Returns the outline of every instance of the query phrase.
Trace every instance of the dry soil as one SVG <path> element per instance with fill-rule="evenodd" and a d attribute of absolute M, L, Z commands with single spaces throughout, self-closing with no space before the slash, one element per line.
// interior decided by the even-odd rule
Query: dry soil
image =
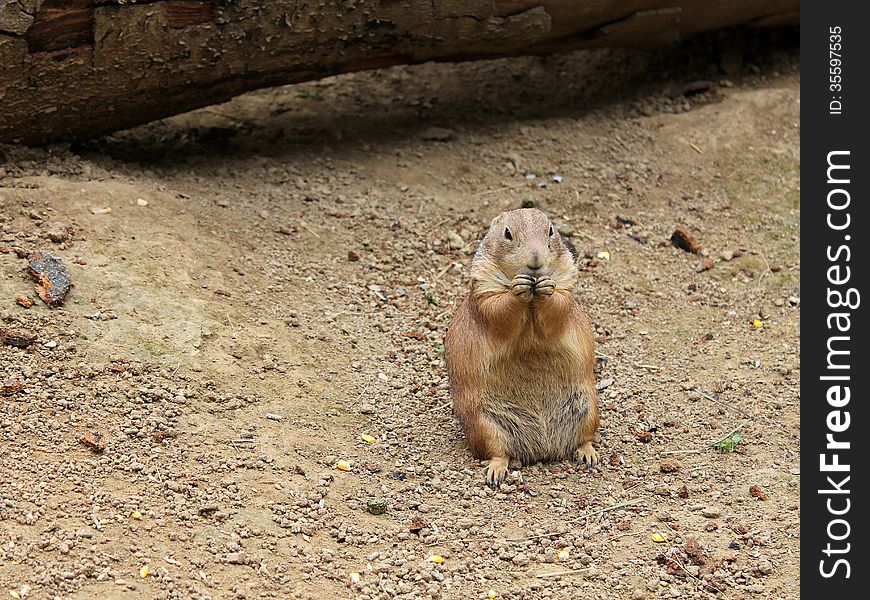
<path fill-rule="evenodd" d="M 656 53 L 610 50 L 464 64 L 403 67 L 269 90 L 77 146 L 0 149 L 0 328 L 30 331 L 37 338 L 28 348 L 0 344 L 0 594 L 16 598 L 503 598 L 797 598 L 799 585 L 799 51 L 794 33 L 725 32 Z M 450 409 L 442 343 L 453 310 L 468 286 L 468 267 L 477 241 L 495 213 L 526 204 L 543 208 L 578 249 L 581 277 L 575 293 L 595 324 L 602 403 L 601 465 L 592 471 L 564 462 L 515 470 L 499 491 L 484 487 L 482 464 L 470 457 Z M 23 257 L 40 248 L 64 260 L 75 284 L 63 307 L 51 310 L 38 300 Z M 693 255 L 669 243 L 678 225 L 695 237 L 702 251 Z M 29 310 L 15 303 L 18 295 L 38 301 Z"/>

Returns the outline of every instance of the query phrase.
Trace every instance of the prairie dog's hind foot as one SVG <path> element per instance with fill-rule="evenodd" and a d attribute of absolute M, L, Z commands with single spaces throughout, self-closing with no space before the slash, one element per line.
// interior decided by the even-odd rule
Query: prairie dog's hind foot
<path fill-rule="evenodd" d="M 596 465 L 599 461 L 598 452 L 593 448 L 591 440 L 584 443 L 576 450 L 574 458 L 576 462 L 581 464 L 585 463 L 590 469 Z"/>
<path fill-rule="evenodd" d="M 488 463 L 486 471 L 486 483 L 490 488 L 497 489 L 506 477 L 509 464 L 509 458 L 506 456 L 497 456 L 491 458 Z"/>

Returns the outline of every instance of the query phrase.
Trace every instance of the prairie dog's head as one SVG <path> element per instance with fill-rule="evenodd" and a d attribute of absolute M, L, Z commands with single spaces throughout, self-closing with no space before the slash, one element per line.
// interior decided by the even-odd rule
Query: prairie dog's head
<path fill-rule="evenodd" d="M 503 291 L 517 274 L 523 273 L 535 276 L 548 276 L 556 282 L 557 289 L 573 289 L 577 274 L 574 258 L 555 227 L 544 212 L 531 208 L 504 212 L 494 218 L 487 233 L 481 242 L 472 264 L 471 275 L 482 291 Z"/>

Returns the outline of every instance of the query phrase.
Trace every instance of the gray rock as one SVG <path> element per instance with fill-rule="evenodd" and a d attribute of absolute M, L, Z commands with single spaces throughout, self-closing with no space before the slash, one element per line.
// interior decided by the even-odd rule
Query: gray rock
<path fill-rule="evenodd" d="M 447 233 L 448 247 L 451 249 L 457 250 L 462 248 L 465 246 L 465 242 L 460 235 L 455 232 L 451 231 Z"/>
<path fill-rule="evenodd" d="M 596 387 L 600 391 L 605 389 L 614 383 L 614 380 L 611 378 L 607 378 L 603 380 L 602 380 L 598 383 Z"/>
<path fill-rule="evenodd" d="M 520 552 L 515 555 L 512 559 L 513 563 L 518 566 L 524 566 L 528 565 L 530 561 L 528 557 L 525 553 Z"/>
<path fill-rule="evenodd" d="M 46 228 L 46 235 L 51 242 L 58 243 L 62 243 L 68 240 L 70 236 L 69 231 L 69 226 L 63 223 L 52 222 L 48 224 Z"/>
<path fill-rule="evenodd" d="M 446 128 L 436 127 L 431 127 L 422 132 L 421 136 L 424 141 L 449 141 L 455 139 L 456 135 L 454 131 Z"/>

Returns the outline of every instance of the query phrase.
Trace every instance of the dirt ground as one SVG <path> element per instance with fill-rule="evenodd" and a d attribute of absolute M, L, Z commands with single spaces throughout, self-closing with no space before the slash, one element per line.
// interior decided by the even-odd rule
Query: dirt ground
<path fill-rule="evenodd" d="M 798 598 L 799 583 L 799 50 L 794 33 L 728 32 L 655 53 L 611 50 L 465 64 L 403 67 L 269 90 L 78 146 L 0 148 L 0 327 L 34 333 L 31 346 L 0 345 L 0 589 L 11 598 L 505 598 Z M 496 213 L 527 203 L 545 210 L 578 248 L 581 277 L 575 293 L 595 324 L 602 405 L 601 464 L 591 472 L 567 462 L 523 467 L 495 492 L 484 485 L 482 463 L 471 458 L 450 409 L 442 342 L 456 303 L 468 287 L 468 267 L 478 239 Z M 75 283 L 63 308 L 50 310 L 36 297 L 25 254 L 40 248 L 64 260 Z M 669 243 L 675 227 L 684 226 L 703 249 L 694 255 Z M 102 434 L 102 453 L 79 439 Z M 15 303 L 17 295 L 38 301 L 28 310 Z"/>

